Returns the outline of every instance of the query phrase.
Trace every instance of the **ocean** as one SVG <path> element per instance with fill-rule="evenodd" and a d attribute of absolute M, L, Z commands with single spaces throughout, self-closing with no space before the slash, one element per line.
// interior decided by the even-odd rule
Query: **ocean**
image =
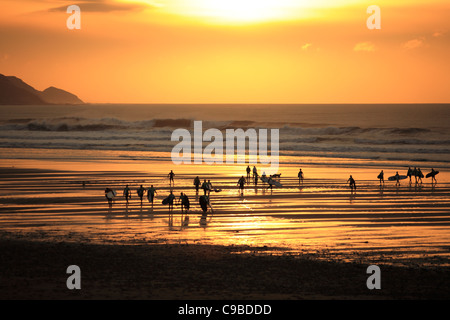
<path fill-rule="evenodd" d="M 86 156 L 99 157 L 106 155 L 116 159 L 147 157 L 147 152 L 154 154 L 170 152 L 177 142 L 171 142 L 171 133 L 178 128 L 192 129 L 194 121 L 203 121 L 204 130 L 211 128 L 222 130 L 229 128 L 268 128 L 278 128 L 280 133 L 279 147 L 281 159 L 286 162 L 295 162 L 299 159 L 315 158 L 314 164 L 330 163 L 339 158 L 339 164 L 348 162 L 368 164 L 382 162 L 386 164 L 448 168 L 450 164 L 450 104 L 435 104 L 321 105 L 204 105 L 168 105 L 88 104 L 86 105 L 0 106 L 0 147 L 3 151 L 0 157 L 35 157 L 40 154 L 37 150 L 86 150 Z"/>

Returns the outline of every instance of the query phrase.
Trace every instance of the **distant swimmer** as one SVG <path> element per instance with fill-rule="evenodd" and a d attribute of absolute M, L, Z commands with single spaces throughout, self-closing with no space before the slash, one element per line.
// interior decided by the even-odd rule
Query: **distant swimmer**
<path fill-rule="evenodd" d="M 242 195 L 245 187 L 246 179 L 245 180 L 244 176 L 240 176 L 242 177 L 238 180 L 237 186 L 238 184 L 240 193 L 242 193 Z"/>
<path fill-rule="evenodd" d="M 377 177 L 379 179 L 380 183 L 381 186 L 382 182 L 384 185 L 384 172 L 382 169 L 380 173 Z"/>
<path fill-rule="evenodd" d="M 411 178 L 413 174 L 413 169 L 412 171 L 411 167 L 409 167 L 407 173 L 407 177 L 409 177 L 409 181 L 411 184 L 411 181 L 412 183 Z"/>
<path fill-rule="evenodd" d="M 131 200 L 131 190 L 127 184 L 123 191 L 123 196 L 125 197 L 126 201 L 127 205 L 130 198 Z"/>
<path fill-rule="evenodd" d="M 354 188 L 356 191 L 356 184 L 354 179 L 351 174 L 350 177 L 347 181 L 348 182 L 350 187 L 353 191 Z"/>
<path fill-rule="evenodd" d="M 251 171 L 250 166 L 247 166 L 246 170 L 247 176 L 247 180 L 251 179 L 250 178 L 250 175 Z"/>
<path fill-rule="evenodd" d="M 194 184 L 196 191 L 196 193 L 198 193 L 200 186 L 201 182 L 198 176 L 194 179 L 193 185 Z"/>
<path fill-rule="evenodd" d="M 141 205 L 142 205 L 144 193 L 145 193 L 145 189 L 142 185 L 137 189 L 137 193 L 140 199 Z"/>
<path fill-rule="evenodd" d="M 302 184 L 303 182 L 303 178 L 304 180 L 302 169 L 300 169 L 298 175 L 299 185 L 300 183 Z"/>
<path fill-rule="evenodd" d="M 174 186 L 174 177 L 175 175 L 172 169 L 168 175 L 169 179 L 169 185 L 170 187 L 173 183 Z"/>
<path fill-rule="evenodd" d="M 153 206 L 154 199 L 155 195 L 156 192 L 157 194 L 157 192 L 153 185 L 152 184 L 150 188 L 148 188 L 147 192 L 147 196 L 148 200 L 152 205 Z"/>

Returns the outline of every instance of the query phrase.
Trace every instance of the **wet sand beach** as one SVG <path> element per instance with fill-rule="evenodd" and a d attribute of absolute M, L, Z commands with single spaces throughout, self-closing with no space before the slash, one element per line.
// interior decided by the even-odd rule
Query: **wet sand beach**
<path fill-rule="evenodd" d="M 387 180 L 382 188 L 376 179 L 379 170 L 368 167 L 340 167 L 306 166 L 303 185 L 296 180 L 297 166 L 280 167 L 282 188 L 267 189 L 267 186 L 247 184 L 243 196 L 239 195 L 236 183 L 245 167 L 218 168 L 187 166 L 175 167 L 175 186 L 172 190 L 177 197 L 182 191 L 190 197 L 189 223 L 185 224 L 178 205 L 171 215 L 161 201 L 169 192 L 167 173 L 171 170 L 164 162 L 103 163 L 101 172 L 98 163 L 61 161 L 44 164 L 27 160 L 14 160 L 14 166 L 4 166 L 0 171 L 0 213 L 2 260 L 3 298 L 35 299 L 54 298 L 247 299 L 407 298 L 449 298 L 450 223 L 448 172 L 442 172 L 438 177 L 438 183 L 431 185 L 426 179 L 422 185 L 410 184 L 404 179 L 399 187 Z M 202 223 L 201 212 L 192 182 L 198 172 L 201 180 L 208 179 L 222 192 L 210 194 L 213 211 Z M 83 269 L 83 290 L 77 294 L 67 292 L 65 268 L 73 263 Z M 382 267 L 383 289 L 376 292 L 366 289 L 367 267 L 374 264 Z M 148 188 L 152 183 L 158 191 L 153 209 L 145 197 L 142 207 L 135 191 L 141 184 Z M 104 196 L 106 186 L 117 190 L 118 195 L 110 209 Z M 353 193 L 345 183 L 350 171 L 356 179 L 358 189 Z M 127 206 L 121 192 L 126 183 L 132 188 L 132 198 Z M 385 168 L 385 172 L 392 172 L 394 168 Z"/>

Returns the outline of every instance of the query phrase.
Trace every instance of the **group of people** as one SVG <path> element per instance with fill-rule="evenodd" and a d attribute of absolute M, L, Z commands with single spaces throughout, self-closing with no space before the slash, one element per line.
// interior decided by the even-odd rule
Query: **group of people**
<path fill-rule="evenodd" d="M 425 177 L 423 173 L 420 168 L 414 167 L 414 169 L 411 169 L 411 167 L 409 167 L 406 174 L 406 178 L 410 178 L 409 179 L 409 182 L 411 185 L 412 181 L 412 177 L 414 176 L 416 184 L 424 182 L 421 179 Z M 426 176 L 432 178 L 432 183 L 437 183 L 436 176 L 439 172 L 434 170 L 434 168 L 432 168 L 430 173 Z M 400 180 L 405 178 L 400 175 L 397 170 L 397 172 L 394 176 L 394 180 L 396 181 L 396 185 L 400 185 Z M 380 183 L 380 185 L 385 183 L 384 182 L 384 173 L 382 169 L 381 171 L 377 178 L 379 179 Z"/>

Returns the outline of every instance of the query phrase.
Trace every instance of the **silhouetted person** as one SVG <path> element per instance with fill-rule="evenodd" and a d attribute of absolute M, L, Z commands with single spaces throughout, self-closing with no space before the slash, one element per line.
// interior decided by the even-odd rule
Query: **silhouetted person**
<path fill-rule="evenodd" d="M 255 175 L 254 173 L 254 181 L 255 187 L 256 187 L 258 183 L 258 180 L 259 176 L 257 172 Z"/>
<path fill-rule="evenodd" d="M 247 179 L 250 179 L 250 176 L 251 170 L 249 166 L 246 168 L 247 175 Z"/>
<path fill-rule="evenodd" d="M 205 179 L 201 187 L 204 192 L 204 195 L 206 195 L 208 191 L 209 186 Z"/>
<path fill-rule="evenodd" d="M 185 209 L 186 213 L 187 213 L 190 207 L 190 204 L 188 196 L 185 194 L 181 193 L 180 195 L 179 202 L 181 202 L 181 212 L 183 213 Z"/>
<path fill-rule="evenodd" d="M 156 189 L 155 189 L 152 184 L 150 188 L 148 188 L 147 192 L 147 196 L 148 200 L 152 205 L 153 206 L 154 199 L 155 195 L 155 193 L 157 193 Z"/>
<path fill-rule="evenodd" d="M 196 191 L 196 193 L 198 193 L 201 182 L 198 176 L 194 179 L 194 184 Z"/>
<path fill-rule="evenodd" d="M 417 172 L 418 182 L 419 180 L 421 184 L 422 183 L 422 179 L 424 176 L 420 168 L 419 169 L 418 167 Z"/>
<path fill-rule="evenodd" d="M 417 179 L 418 175 L 418 171 L 416 167 L 415 167 L 412 172 L 412 176 L 413 174 L 415 178 L 415 182 L 417 185 L 418 181 Z"/>
<path fill-rule="evenodd" d="M 303 174 L 302 169 L 300 169 L 298 175 L 299 184 L 302 183 L 303 183 Z"/>
<path fill-rule="evenodd" d="M 394 175 L 396 181 L 396 185 L 400 185 L 399 178 L 400 176 L 397 170 L 395 177 Z"/>
<path fill-rule="evenodd" d="M 172 169 L 168 175 L 169 179 L 169 186 L 173 184 L 174 186 L 174 178 L 175 174 L 174 173 Z"/>
<path fill-rule="evenodd" d="M 268 185 L 269 185 L 267 189 L 270 189 L 272 194 L 273 188 L 273 180 L 271 176 L 268 180 Z"/>
<path fill-rule="evenodd" d="M 131 190 L 127 184 L 123 191 L 123 196 L 125 197 L 126 201 L 127 205 L 130 198 L 131 200 Z"/>
<path fill-rule="evenodd" d="M 253 169 L 252 173 L 253 171 L 253 177 L 255 180 L 255 176 L 257 176 L 258 175 L 256 166 L 254 166 Z"/>
<path fill-rule="evenodd" d="M 106 188 L 105 191 L 105 196 L 108 202 L 110 209 L 112 206 L 112 201 L 113 197 L 108 196 L 108 193 L 113 192 L 113 190 L 109 188 Z"/>
<path fill-rule="evenodd" d="M 377 178 L 378 178 L 381 186 L 382 182 L 384 185 L 384 172 L 382 169 L 381 171 Z"/>
<path fill-rule="evenodd" d="M 145 192 L 145 188 L 141 185 L 137 190 L 137 193 L 140 199 L 141 204 L 142 206 L 143 201 L 143 197 Z"/>
<path fill-rule="evenodd" d="M 210 193 L 213 189 L 212 183 L 211 183 L 209 179 L 207 183 L 208 197 L 210 194 Z"/>
<path fill-rule="evenodd" d="M 431 172 L 432 184 L 433 182 L 437 183 L 436 176 L 437 173 L 434 169 L 433 167 L 431 170 Z"/>
<path fill-rule="evenodd" d="M 242 195 L 245 187 L 246 179 L 245 180 L 244 176 L 240 176 L 242 177 L 238 180 L 237 186 L 238 184 L 240 193 L 242 193 Z"/>
<path fill-rule="evenodd" d="M 411 181 L 412 183 L 411 178 L 413 174 L 413 169 L 412 171 L 411 167 L 409 167 L 407 173 L 407 177 L 409 177 L 409 181 L 411 184 Z"/>
<path fill-rule="evenodd" d="M 347 181 L 349 184 L 349 185 L 352 190 L 355 189 L 356 191 L 356 183 L 353 177 L 352 176 L 351 174 L 349 178 Z"/>
<path fill-rule="evenodd" d="M 168 200 L 169 210 L 170 211 L 174 210 L 173 209 L 173 206 L 175 197 L 172 192 L 171 190 L 170 193 L 167 199 Z"/>

